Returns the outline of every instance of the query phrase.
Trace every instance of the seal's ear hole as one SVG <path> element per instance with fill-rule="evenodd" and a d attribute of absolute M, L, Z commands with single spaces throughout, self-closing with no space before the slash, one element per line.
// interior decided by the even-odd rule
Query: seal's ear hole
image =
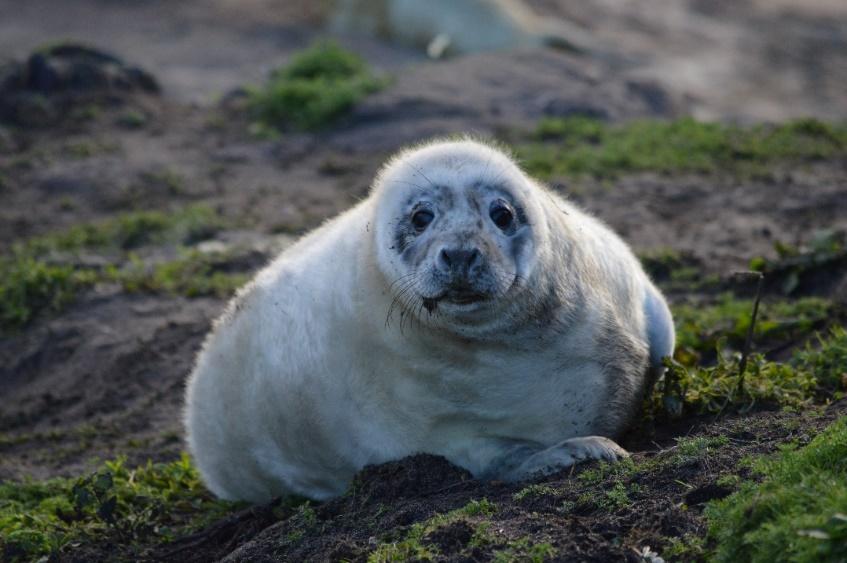
<path fill-rule="evenodd" d="M 502 230 L 508 230 L 512 225 L 514 221 L 514 214 L 506 205 L 501 202 L 496 202 L 492 204 L 490 211 L 490 217 L 497 227 Z"/>
<path fill-rule="evenodd" d="M 423 232 L 434 219 L 434 213 L 427 209 L 422 209 L 417 211 L 412 215 L 411 220 L 413 227 L 419 232 Z"/>

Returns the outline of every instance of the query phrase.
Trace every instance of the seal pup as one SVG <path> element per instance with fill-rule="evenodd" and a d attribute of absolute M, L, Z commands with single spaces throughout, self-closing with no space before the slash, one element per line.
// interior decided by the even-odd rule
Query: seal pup
<path fill-rule="evenodd" d="M 535 47 L 544 45 L 577 53 L 596 52 L 601 48 L 588 31 L 567 20 L 558 18 L 551 20 L 540 17 L 518 0 L 347 0 L 334 0 L 328 23 L 334 31 L 363 33 L 395 41 L 409 46 L 423 48 L 432 59 L 452 55 L 488 51 Z"/>
<path fill-rule="evenodd" d="M 493 146 L 467 139 L 424 144 L 399 153 L 380 170 L 368 198 L 290 246 L 237 294 L 207 339 L 188 383 L 185 419 L 189 449 L 206 484 L 219 497 L 259 502 L 290 493 L 323 500 L 342 493 L 360 468 L 419 453 L 439 454 L 478 477 L 515 481 L 553 472 L 585 459 L 615 460 L 628 454 L 611 440 L 625 429 L 675 342 L 668 306 L 626 244 L 606 226 L 525 175 L 511 158 Z"/>

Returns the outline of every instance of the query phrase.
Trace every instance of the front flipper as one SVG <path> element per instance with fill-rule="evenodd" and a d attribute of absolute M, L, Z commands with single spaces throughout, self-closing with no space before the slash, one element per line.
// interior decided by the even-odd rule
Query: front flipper
<path fill-rule="evenodd" d="M 525 448 L 519 448 L 512 451 L 499 467 L 492 468 L 491 477 L 506 481 L 519 481 L 554 473 L 583 461 L 594 459 L 614 461 L 629 457 L 628 453 L 612 440 L 599 436 L 588 436 L 569 439 L 548 448 L 532 452 Z"/>

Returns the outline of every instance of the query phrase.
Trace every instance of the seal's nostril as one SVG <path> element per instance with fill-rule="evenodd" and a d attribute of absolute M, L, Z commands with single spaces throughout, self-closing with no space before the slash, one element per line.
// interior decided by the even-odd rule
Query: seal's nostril
<path fill-rule="evenodd" d="M 475 266 L 479 262 L 481 255 L 478 249 L 475 248 L 470 251 L 470 255 L 468 259 L 468 268 Z"/>
<path fill-rule="evenodd" d="M 440 252 L 440 259 L 445 266 L 450 269 L 460 271 L 466 273 L 469 269 L 478 264 L 481 257 L 480 251 L 476 248 L 470 249 L 442 249 Z"/>
<path fill-rule="evenodd" d="M 451 260 L 450 253 L 446 249 L 442 249 L 440 252 L 440 256 L 441 260 L 446 264 L 444 265 L 450 266 L 451 264 Z"/>

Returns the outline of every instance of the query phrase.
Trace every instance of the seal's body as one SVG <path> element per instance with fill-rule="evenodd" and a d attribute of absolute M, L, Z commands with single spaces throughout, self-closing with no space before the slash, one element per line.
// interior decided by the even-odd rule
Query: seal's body
<path fill-rule="evenodd" d="M 269 265 L 235 298 L 206 343 L 188 385 L 186 419 L 189 447 L 210 490 L 224 498 L 262 501 L 288 492 L 322 500 L 342 493 L 356 470 L 419 452 L 439 454 L 477 476 L 516 480 L 560 469 L 586 458 L 614 459 L 627 454 L 610 440 L 624 429 L 673 346 L 674 333 L 667 305 L 626 245 L 605 226 L 526 177 L 502 152 L 470 140 L 426 145 L 397 155 L 380 173 L 369 198 L 300 240 Z"/>
<path fill-rule="evenodd" d="M 438 58 L 445 54 L 458 54 L 532 47 L 547 45 L 575 52 L 598 51 L 597 41 L 585 30 L 566 20 L 541 18 L 519 0 L 425 0 L 335 0 L 329 25 L 336 31 L 364 33 L 377 36 L 415 47 L 426 47 L 431 57 Z"/>

